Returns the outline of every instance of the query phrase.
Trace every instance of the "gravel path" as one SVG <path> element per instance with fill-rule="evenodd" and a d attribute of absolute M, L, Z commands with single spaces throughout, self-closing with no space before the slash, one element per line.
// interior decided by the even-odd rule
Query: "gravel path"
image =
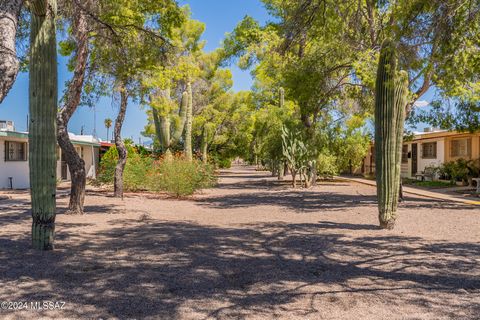
<path fill-rule="evenodd" d="M 42 301 L 65 302 L 63 309 L 43 310 L 0 311 L 0 319 L 69 318 L 216 319 L 480 319 L 480 208 L 410 196 L 401 206 L 396 230 L 378 230 L 374 187 L 346 182 L 325 182 L 310 190 L 294 190 L 263 173 L 258 173 L 248 167 L 237 167 L 222 173 L 218 188 L 207 190 L 191 199 L 179 201 L 151 195 L 128 195 L 123 202 L 101 192 L 88 191 L 85 216 L 58 215 L 55 252 L 35 252 L 29 248 L 30 219 L 28 209 L 28 194 L 0 192 L 14 199 L 0 200 L 0 301 L 23 302 Z M 59 212 L 64 211 L 68 198 L 59 199 Z"/>

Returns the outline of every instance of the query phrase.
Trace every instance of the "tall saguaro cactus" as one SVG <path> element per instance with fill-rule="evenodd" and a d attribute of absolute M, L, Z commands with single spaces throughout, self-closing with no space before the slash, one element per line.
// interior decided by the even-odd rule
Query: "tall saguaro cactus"
<path fill-rule="evenodd" d="M 179 141 L 183 134 L 186 120 L 188 101 L 188 96 L 187 92 L 183 92 L 178 118 L 173 114 L 166 114 L 159 111 L 156 107 L 152 107 L 152 112 L 156 136 L 162 149 L 166 155 L 171 155 L 170 147 Z M 162 90 L 162 97 L 166 104 L 170 104 L 170 90 Z M 173 121 L 171 120 L 178 120 L 179 121 Z M 172 121 L 173 123 L 173 130 L 172 127 Z"/>
<path fill-rule="evenodd" d="M 397 74 L 396 67 L 396 57 L 394 45 L 390 40 L 385 40 L 382 45 L 377 73 L 375 104 L 375 151 L 377 192 L 380 226 L 385 229 L 393 229 L 395 224 L 400 184 L 400 171 L 401 152 L 405 112 L 408 90 L 408 77 L 404 71 Z"/>
<path fill-rule="evenodd" d="M 192 89 L 190 81 L 187 85 L 188 101 L 186 117 L 185 140 L 185 153 L 186 157 L 189 161 L 193 161 L 192 140 L 192 133 L 193 111 L 193 96 Z"/>
<path fill-rule="evenodd" d="M 32 244 L 35 249 L 44 250 L 51 250 L 54 246 L 56 198 L 56 127 L 57 102 L 58 98 L 56 36 L 55 18 L 56 14 L 56 0 L 36 0 L 30 2 L 31 16 L 29 89 L 29 110 L 30 114 L 29 133 L 29 158 L 32 211 Z"/>

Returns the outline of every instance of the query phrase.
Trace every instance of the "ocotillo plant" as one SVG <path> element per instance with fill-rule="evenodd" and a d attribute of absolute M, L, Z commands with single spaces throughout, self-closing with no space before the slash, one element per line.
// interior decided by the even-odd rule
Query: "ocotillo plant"
<path fill-rule="evenodd" d="M 52 250 L 54 246 L 55 216 L 56 204 L 56 120 L 58 95 L 57 72 L 56 31 L 55 21 L 56 9 L 56 0 L 36 0 L 30 2 L 31 18 L 30 52 L 29 89 L 29 110 L 30 114 L 29 131 L 29 160 L 32 213 L 32 244 L 35 249 L 44 250 Z"/>
<path fill-rule="evenodd" d="M 375 151 L 377 192 L 380 227 L 387 229 L 393 229 L 396 218 L 396 213 L 400 183 L 400 152 L 402 141 L 404 116 L 406 101 L 406 97 L 408 90 L 406 76 L 404 72 L 400 73 L 397 80 L 396 61 L 396 55 L 394 45 L 390 40 L 385 40 L 382 45 L 377 73 L 375 104 Z"/>
<path fill-rule="evenodd" d="M 193 97 L 191 83 L 189 82 L 187 86 L 188 98 L 188 102 L 186 118 L 185 139 L 185 155 L 188 160 L 193 160 L 192 141 L 192 132 L 193 110 Z"/>

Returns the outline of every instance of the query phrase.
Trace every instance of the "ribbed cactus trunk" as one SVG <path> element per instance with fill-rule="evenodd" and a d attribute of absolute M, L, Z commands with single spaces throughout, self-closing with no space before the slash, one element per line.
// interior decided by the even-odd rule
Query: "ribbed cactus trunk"
<path fill-rule="evenodd" d="M 29 159 L 32 213 L 32 247 L 40 250 L 52 250 L 54 246 L 56 199 L 56 121 L 58 93 L 58 85 L 55 18 L 56 14 L 56 0 L 37 0 L 30 3 L 31 13 L 30 56 L 29 85 L 29 110 L 30 114 L 29 133 Z"/>
<path fill-rule="evenodd" d="M 185 140 L 185 155 L 187 159 L 187 160 L 192 161 L 193 159 L 192 140 L 192 133 L 193 111 L 193 96 L 191 83 L 190 82 L 187 84 L 188 102 L 186 117 Z"/>
<path fill-rule="evenodd" d="M 170 115 L 161 115 L 157 109 L 153 107 L 152 112 L 154 123 L 156 136 L 162 150 L 166 155 L 171 155 L 171 148 L 174 144 L 178 142 L 182 136 L 185 126 L 188 103 L 188 93 L 184 92 L 182 96 L 179 112 L 179 121 L 174 123 L 173 131 L 172 128 L 172 120 Z M 165 100 L 169 102 L 170 96 L 170 90 L 165 90 L 162 94 Z"/>
<path fill-rule="evenodd" d="M 396 67 L 396 59 L 394 45 L 390 40 L 385 40 L 382 45 L 377 73 L 376 88 L 375 111 L 375 145 L 376 175 L 379 216 L 380 227 L 386 229 L 393 229 L 397 217 L 396 213 L 398 204 L 398 199 L 400 184 L 400 174 L 401 148 L 403 132 L 403 127 L 404 115 L 408 89 L 408 80 L 403 72 L 397 76 Z"/>
<path fill-rule="evenodd" d="M 189 97 L 189 95 L 187 91 L 183 92 L 180 106 L 179 113 L 180 121 L 173 131 L 172 138 L 173 139 L 172 143 L 175 143 L 179 141 L 184 131 L 186 122 Z"/>

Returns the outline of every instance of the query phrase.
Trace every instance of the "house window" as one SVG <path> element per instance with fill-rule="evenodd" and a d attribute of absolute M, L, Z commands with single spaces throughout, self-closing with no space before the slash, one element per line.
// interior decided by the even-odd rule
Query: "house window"
<path fill-rule="evenodd" d="M 450 153 L 451 157 L 470 157 L 471 155 L 471 139 L 457 139 L 451 141 L 451 146 Z"/>
<path fill-rule="evenodd" d="M 5 161 L 27 161 L 27 143 L 22 142 L 18 142 L 6 141 L 5 144 Z"/>
<path fill-rule="evenodd" d="M 437 142 L 433 142 L 429 143 L 423 143 L 422 146 L 422 158 L 425 159 L 436 159 L 437 155 Z"/>
<path fill-rule="evenodd" d="M 402 150 L 402 163 L 408 163 L 408 145 L 404 144 L 406 145 L 403 145 Z"/>

